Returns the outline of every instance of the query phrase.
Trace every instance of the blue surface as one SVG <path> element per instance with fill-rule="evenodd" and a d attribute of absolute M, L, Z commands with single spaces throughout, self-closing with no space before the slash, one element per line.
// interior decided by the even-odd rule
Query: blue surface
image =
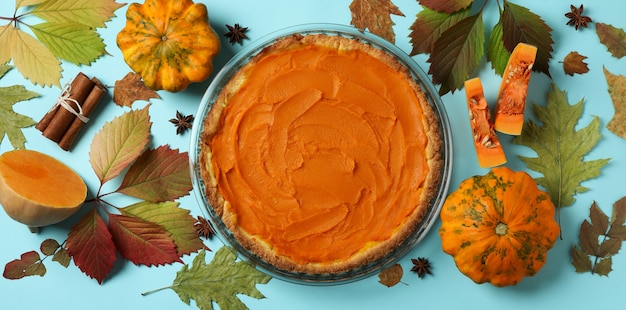
<path fill-rule="evenodd" d="M 570 0 L 531 1 L 516 1 L 542 17 L 553 30 L 554 50 L 551 65 L 552 82 L 542 74 L 532 74 L 529 101 L 543 104 L 551 82 L 566 91 L 571 104 L 585 99 L 584 114 L 579 123 L 580 128 L 587 126 L 594 115 L 600 117 L 602 138 L 597 147 L 584 159 L 613 158 L 598 178 L 582 183 L 591 190 L 576 196 L 576 204 L 561 211 L 563 237 L 548 254 L 548 262 L 536 277 L 527 278 L 515 287 L 497 288 L 488 284 L 476 285 L 457 270 L 451 257 L 442 252 L 437 223 L 423 241 L 400 262 L 405 271 L 403 283 L 389 289 L 378 283 L 376 276 L 346 285 L 326 287 L 302 286 L 276 280 L 257 287 L 267 297 L 259 301 L 242 295 L 241 299 L 252 309 L 416 309 L 482 308 L 526 309 L 529 305 L 537 309 L 572 308 L 581 309 L 620 303 L 626 278 L 626 252 L 613 257 L 613 270 L 608 278 L 587 274 L 577 274 L 570 262 L 569 250 L 577 242 L 579 225 L 588 215 L 589 207 L 594 200 L 609 215 L 613 202 L 625 195 L 623 175 L 626 168 L 625 141 L 603 128 L 613 115 L 614 111 L 602 70 L 603 66 L 615 74 L 626 75 L 626 59 L 616 59 L 599 43 L 594 24 L 575 32 L 562 14 L 569 12 Z M 0 278 L 1 309 L 189 309 L 171 289 L 142 298 L 141 293 L 171 284 L 182 264 L 150 268 L 119 260 L 113 272 L 102 285 L 84 275 L 73 264 L 66 269 L 48 260 L 46 277 L 31 277 L 15 281 Z M 350 24 L 349 0 L 290 1 L 286 0 L 246 0 L 230 1 L 202 0 L 208 6 L 212 24 L 222 39 L 222 50 L 215 63 L 217 70 L 242 47 L 227 43 L 225 24 L 239 23 L 250 29 L 244 47 L 253 40 L 278 29 L 298 24 L 324 22 Z M 109 96 L 102 101 L 96 115 L 82 133 L 82 137 L 70 153 L 63 151 L 33 128 L 24 129 L 27 140 L 26 148 L 44 152 L 57 158 L 77 170 L 87 183 L 92 196 L 99 185 L 88 161 L 89 145 L 93 136 L 104 124 L 129 109 L 114 105 Z M 162 99 L 151 99 L 152 147 L 167 144 L 184 151 L 188 149 L 189 132 L 179 137 L 168 121 L 178 110 L 185 114 L 194 114 L 209 81 L 189 87 L 185 92 L 176 94 L 160 92 Z M 455 189 L 464 178 L 488 171 L 478 168 L 470 136 L 463 91 L 443 96 L 453 130 L 455 162 L 451 189 Z M 11 220 L 4 212 L 0 212 L 0 267 L 25 252 L 37 249 L 43 239 L 52 238 L 63 241 L 77 216 L 63 223 L 45 228 L 38 234 L 32 234 L 22 225 Z M 64 62 L 62 84 L 68 82 L 80 71 L 99 78 L 105 84 L 112 85 L 129 71 L 115 43 L 115 36 L 125 23 L 125 7 L 117 11 L 117 17 L 100 30 L 109 54 L 89 66 L 78 67 Z M 23 79 L 15 69 L 0 80 L 0 86 L 22 84 L 42 96 L 14 105 L 18 112 L 39 120 L 59 95 L 59 89 L 38 87 Z M 626 1 L 585 1 L 585 13 L 596 21 L 624 28 L 623 13 L 626 9 Z M 394 16 L 397 45 L 407 52 L 411 50 L 408 29 L 420 8 L 415 0 L 394 0 L 406 17 Z M 586 56 L 590 71 L 585 75 L 566 76 L 560 63 L 571 50 Z M 511 169 L 521 170 L 526 168 L 516 157 L 521 154 L 535 156 L 526 147 L 510 145 L 510 138 L 502 136 Z M 486 96 L 494 101 L 500 80 L 486 63 L 478 74 L 483 80 Z M 433 275 L 420 279 L 410 271 L 410 258 L 427 257 L 433 264 Z M 201 214 L 195 198 L 190 195 L 178 201 L 195 215 Z M 12 5 L 2 4 L 0 16 L 12 16 Z M 413 57 L 423 68 L 428 69 L 427 55 Z M 497 21 L 497 16 L 485 16 L 487 30 Z M 0 146 L 1 153 L 12 149 L 6 138 Z M 215 239 L 206 243 L 214 251 L 222 245 Z M 488 1 L 486 10 L 497 12 L 496 1 Z M 124 206 L 124 197 L 111 197 L 111 202 Z M 137 102 L 133 108 L 142 108 L 146 102 Z M 194 256 L 185 256 L 184 261 L 190 263 Z"/>

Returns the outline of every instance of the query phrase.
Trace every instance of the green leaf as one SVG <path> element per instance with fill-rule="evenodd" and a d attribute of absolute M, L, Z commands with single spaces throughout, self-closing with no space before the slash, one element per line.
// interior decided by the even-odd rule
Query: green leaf
<path fill-rule="evenodd" d="M 412 44 L 412 50 L 410 53 L 411 56 L 424 53 L 431 53 L 435 42 L 443 32 L 455 24 L 469 15 L 470 11 L 469 9 L 461 10 L 452 14 L 448 14 L 435 11 L 428 8 L 423 8 L 416 16 L 416 20 L 410 27 L 411 32 L 409 36 Z"/>
<path fill-rule="evenodd" d="M 189 305 L 192 298 L 200 309 L 213 309 L 213 302 L 219 305 L 220 309 L 247 309 L 246 305 L 238 298 L 237 294 L 243 294 L 258 299 L 264 298 L 263 294 L 256 288 L 255 284 L 267 284 L 272 278 L 257 270 L 246 262 L 236 261 L 236 256 L 229 247 L 222 247 L 215 254 L 214 259 L 207 265 L 205 261 L 205 255 L 206 251 L 202 251 L 194 258 L 192 266 L 185 265 L 177 274 L 170 288 L 176 292 L 182 301 Z"/>
<path fill-rule="evenodd" d="M 533 71 L 545 73 L 549 77 L 551 76 L 549 70 L 549 61 L 553 50 L 552 45 L 554 42 L 551 36 L 552 29 L 537 15 L 531 12 L 525 7 L 511 3 L 508 1 L 504 1 L 504 9 L 501 16 L 503 27 L 503 42 L 507 50 L 511 53 L 518 43 L 523 42 L 536 46 L 538 50 L 535 62 L 533 66 Z"/>
<path fill-rule="evenodd" d="M 0 65 L 0 78 L 1 78 L 9 71 L 13 68 L 12 66 L 8 65 Z"/>
<path fill-rule="evenodd" d="M 168 232 L 176 245 L 176 249 L 179 256 L 192 253 L 206 248 L 196 232 L 194 225 L 196 221 L 194 217 L 191 216 L 189 211 L 178 207 L 180 205 L 175 202 L 163 202 L 159 203 L 149 202 L 140 202 L 121 209 L 122 214 L 135 216 L 160 225 Z"/>
<path fill-rule="evenodd" d="M 36 5 L 46 1 L 48 0 L 16 0 L 16 8 L 20 9 L 19 8 L 27 6 Z"/>
<path fill-rule="evenodd" d="M 573 245 L 571 253 L 572 259 L 572 264 L 575 268 L 576 272 L 580 273 L 585 272 L 590 272 L 592 269 L 592 263 L 590 257 L 583 251 L 579 248 Z"/>
<path fill-rule="evenodd" d="M 487 60 L 491 63 L 492 67 L 498 75 L 502 76 L 506 68 L 509 58 L 511 54 L 504 46 L 503 39 L 503 27 L 502 22 L 500 19 L 494 26 L 491 32 L 487 49 Z"/>
<path fill-rule="evenodd" d="M 189 159 L 186 152 L 182 153 L 171 149 L 167 146 L 161 146 L 156 149 L 150 149 L 145 151 L 130 167 L 117 191 L 121 193 L 149 201 L 157 202 L 173 200 L 188 194 L 192 187 L 189 169 Z"/>
<path fill-rule="evenodd" d="M 120 116 L 105 124 L 101 130 L 96 134 L 92 142 L 89 154 L 91 166 L 102 184 L 117 176 L 135 160 L 138 158 L 145 148 L 149 140 L 151 124 L 150 117 L 148 113 L 149 105 L 146 105 L 143 109 L 126 112 Z"/>
<path fill-rule="evenodd" d="M 432 52 L 428 60 L 431 64 L 429 71 L 433 78 L 434 84 L 441 84 L 439 94 L 442 95 L 462 88 L 464 83 L 478 66 L 484 54 L 484 26 L 481 12 L 474 15 L 469 16 L 460 21 L 442 33 L 440 37 L 435 41 Z"/>
<path fill-rule="evenodd" d="M 513 139 L 513 143 L 527 146 L 531 148 L 537 153 L 537 157 L 532 157 L 519 156 L 529 169 L 542 173 L 543 177 L 536 178 L 537 183 L 545 188 L 554 204 L 558 208 L 572 205 L 575 201 L 574 195 L 584 192 L 588 189 L 580 184 L 586 180 L 597 177 L 600 173 L 601 168 L 605 166 L 610 159 L 600 159 L 583 161 L 584 156 L 594 148 L 601 137 L 599 130 L 600 122 L 599 117 L 594 117 L 589 125 L 576 131 L 576 126 L 582 114 L 583 104 L 582 100 L 573 106 L 568 103 L 566 93 L 558 89 L 554 83 L 547 97 L 548 104 L 544 107 L 533 102 L 533 111 L 542 126 L 531 120 L 525 122 L 521 135 Z"/>
<path fill-rule="evenodd" d="M 36 123 L 32 118 L 16 113 L 13 109 L 13 105 L 18 102 L 31 99 L 40 96 L 37 93 L 26 90 L 24 86 L 18 85 L 6 87 L 0 87 L 0 143 L 4 140 L 5 135 L 7 136 L 11 144 L 14 148 L 25 149 L 26 138 L 20 129 L 35 125 Z"/>
<path fill-rule="evenodd" d="M 6 45 L 9 58 L 13 58 L 13 62 L 18 71 L 27 79 L 36 85 L 40 85 L 45 87 L 54 85 L 60 88 L 61 68 L 60 61 L 45 46 L 30 35 L 16 28 L 9 26 L 5 33 L 0 33 L 0 43 L 3 47 L 3 51 Z M 0 52 L 0 62 L 4 61 L 7 56 Z M 4 34 L 8 37 L 3 38 Z"/>
<path fill-rule="evenodd" d="M 626 56 L 626 33 L 623 29 L 615 27 L 611 25 L 602 23 L 596 23 L 596 32 L 600 40 L 600 42 L 606 46 L 608 50 L 614 57 L 619 58 Z"/>
<path fill-rule="evenodd" d="M 77 23 L 96 28 L 104 27 L 106 22 L 115 16 L 114 11 L 126 4 L 121 4 L 117 3 L 113 0 L 66 0 L 62 1 L 52 0 L 47 0 L 34 8 L 32 11 L 33 14 L 49 22 L 61 23 Z"/>
<path fill-rule="evenodd" d="M 599 262 L 594 265 L 593 268 L 592 272 L 601 276 L 608 276 L 608 275 L 612 269 L 612 257 L 608 257 L 606 258 L 600 258 Z"/>
<path fill-rule="evenodd" d="M 102 39 L 93 28 L 80 24 L 72 22 L 61 23 L 49 22 L 46 22 L 29 27 L 36 36 L 56 57 L 66 60 L 77 65 L 87 65 L 91 63 L 101 56 L 105 54 L 105 45 Z"/>

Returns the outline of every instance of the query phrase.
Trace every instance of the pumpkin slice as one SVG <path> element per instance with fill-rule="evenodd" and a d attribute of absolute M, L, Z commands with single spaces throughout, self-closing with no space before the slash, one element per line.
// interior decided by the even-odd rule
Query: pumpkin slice
<path fill-rule="evenodd" d="M 548 194 L 539 189 L 534 179 L 525 172 L 516 172 L 507 167 L 492 168 L 486 175 L 472 177 L 461 182 L 458 189 L 448 196 L 440 212 L 441 224 L 439 233 L 441 238 L 443 251 L 452 256 L 459 270 L 478 284 L 488 282 L 496 286 L 505 286 L 518 284 L 524 277 L 535 275 L 546 263 L 547 251 L 553 247 L 560 230 L 554 218 L 555 208 Z"/>
<path fill-rule="evenodd" d="M 512 135 L 520 135 L 524 121 L 524 113 L 528 88 L 533 65 L 535 61 L 537 50 L 535 46 L 524 43 L 519 43 L 512 52 L 507 64 L 500 87 L 494 115 L 494 129 L 500 132 Z"/>
<path fill-rule="evenodd" d="M 505 164 L 507 160 L 501 144 L 496 134 L 491 121 L 491 115 L 489 107 L 484 95 L 482 84 L 480 78 L 473 78 L 465 82 L 466 101 L 468 106 L 470 123 L 474 145 L 476 152 L 479 165 L 482 168 L 487 168 Z"/>
<path fill-rule="evenodd" d="M 0 155 L 0 202 L 8 215 L 15 220 L 30 227 L 40 227 L 60 222 L 67 218 L 78 210 L 86 198 L 87 188 L 81 177 L 63 163 L 48 155 L 30 150 L 20 149 L 7 152 Z"/>

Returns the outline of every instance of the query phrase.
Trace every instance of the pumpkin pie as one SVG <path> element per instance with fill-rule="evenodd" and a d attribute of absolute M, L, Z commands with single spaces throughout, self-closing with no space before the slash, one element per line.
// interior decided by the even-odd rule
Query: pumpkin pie
<path fill-rule="evenodd" d="M 296 34 L 281 38 L 264 48 L 237 71 L 221 90 L 204 121 L 201 137 L 199 160 L 208 200 L 225 225 L 244 248 L 281 270 L 310 274 L 335 274 L 349 271 L 384 257 L 412 235 L 422 220 L 439 188 L 442 164 L 439 120 L 420 87 L 405 66 L 389 53 L 353 38 L 323 34 Z"/>

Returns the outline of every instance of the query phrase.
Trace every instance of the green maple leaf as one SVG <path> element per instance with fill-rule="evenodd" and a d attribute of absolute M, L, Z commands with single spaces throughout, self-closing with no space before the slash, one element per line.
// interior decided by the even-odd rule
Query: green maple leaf
<path fill-rule="evenodd" d="M 13 105 L 18 102 L 31 99 L 40 96 L 37 93 L 27 90 L 24 86 L 18 85 L 6 87 L 0 87 L 0 144 L 6 135 L 14 148 L 25 148 L 26 138 L 20 129 L 35 125 L 36 123 L 33 119 L 27 116 L 17 113 L 13 109 Z M 0 66 L 0 77 L 4 75 L 10 68 L 10 66 Z"/>
<path fill-rule="evenodd" d="M 559 208 L 572 205 L 575 201 L 574 195 L 587 191 L 586 187 L 579 184 L 583 181 L 597 177 L 601 169 L 611 159 L 600 159 L 583 161 L 584 156 L 593 149 L 601 137 L 599 130 L 601 121 L 595 116 L 588 126 L 578 130 L 575 128 L 582 114 L 583 104 L 582 100 L 572 106 L 568 103 L 566 93 L 558 89 L 554 83 L 551 90 L 548 94 L 546 107 L 533 103 L 533 110 L 537 118 L 543 125 L 530 121 L 526 122 L 520 135 L 514 139 L 513 143 L 527 146 L 533 149 L 538 156 L 533 158 L 529 157 L 519 156 L 528 168 L 543 174 L 543 176 L 536 179 L 537 183 L 545 188 L 555 206 Z"/>
<path fill-rule="evenodd" d="M 247 263 L 240 261 L 236 261 L 236 256 L 229 247 L 223 247 L 218 250 L 210 263 L 206 265 L 205 256 L 206 251 L 201 251 L 194 259 L 191 267 L 185 265 L 177 274 L 171 286 L 141 294 L 145 295 L 168 288 L 174 290 L 183 302 L 189 305 L 191 300 L 195 300 L 197 306 L 202 310 L 213 309 L 213 302 L 219 305 L 220 309 L 247 309 L 246 305 L 236 296 L 242 294 L 258 299 L 264 298 L 263 294 L 256 288 L 255 284 L 266 284 L 272 279 Z"/>
<path fill-rule="evenodd" d="M 484 54 L 484 47 L 485 35 L 482 12 L 466 17 L 443 32 L 439 38 L 435 41 L 432 52 L 428 60 L 431 64 L 429 72 L 433 77 L 434 84 L 441 84 L 439 94 L 443 95 L 450 91 L 462 88 L 466 79 L 478 66 Z"/>

